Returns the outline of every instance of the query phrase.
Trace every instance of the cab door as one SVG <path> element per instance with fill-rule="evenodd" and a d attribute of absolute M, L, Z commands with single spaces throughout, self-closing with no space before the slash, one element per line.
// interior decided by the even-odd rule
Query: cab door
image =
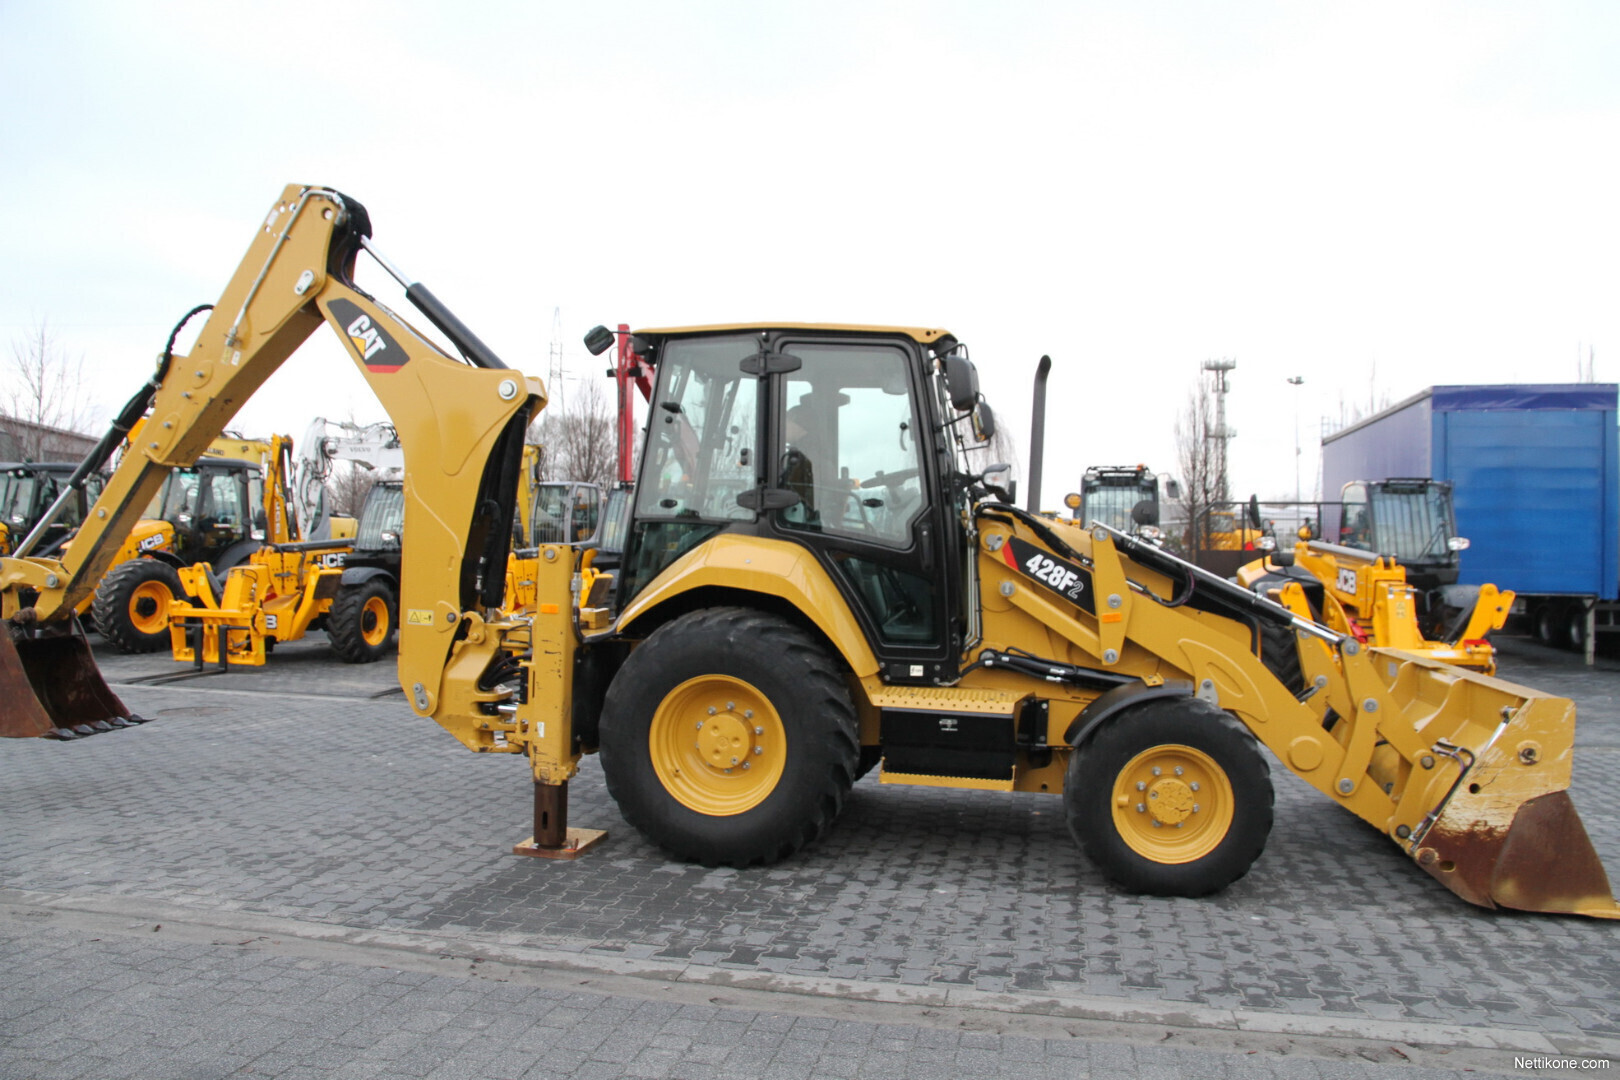
<path fill-rule="evenodd" d="M 912 344 L 885 337 L 866 340 L 783 337 L 772 348 L 793 359 L 771 376 L 771 486 L 798 497 L 771 514 L 771 531 L 805 545 L 828 570 L 857 617 L 889 681 L 927 683 L 954 675 L 961 642 L 953 617 L 961 586 L 945 552 L 946 509 L 939 498 L 939 464 L 932 451 L 931 426 L 922 415 L 923 378 L 919 354 Z"/>

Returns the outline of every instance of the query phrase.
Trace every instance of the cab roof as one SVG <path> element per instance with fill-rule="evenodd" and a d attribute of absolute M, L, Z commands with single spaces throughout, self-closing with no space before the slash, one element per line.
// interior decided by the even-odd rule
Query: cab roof
<path fill-rule="evenodd" d="M 945 339 L 955 340 L 950 332 L 942 328 L 928 328 L 831 323 L 771 322 L 755 322 L 638 329 L 631 332 L 636 337 L 664 338 L 701 334 L 774 331 L 781 330 L 823 333 L 900 335 L 909 337 L 921 344 L 930 345 Z"/>

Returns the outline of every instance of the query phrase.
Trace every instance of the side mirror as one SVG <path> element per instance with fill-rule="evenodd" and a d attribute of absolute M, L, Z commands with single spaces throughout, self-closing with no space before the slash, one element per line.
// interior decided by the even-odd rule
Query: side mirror
<path fill-rule="evenodd" d="M 984 443 L 990 442 L 996 434 L 996 424 L 993 411 L 986 401 L 979 400 L 973 410 L 972 417 L 973 432 L 977 440 Z"/>
<path fill-rule="evenodd" d="M 1270 556 L 1270 561 L 1275 565 L 1280 567 L 1287 568 L 1294 566 L 1296 561 L 1295 552 L 1292 548 L 1287 549 L 1280 549 L 1274 552 Z"/>
<path fill-rule="evenodd" d="M 1165 497 L 1172 501 L 1176 501 L 1181 499 L 1181 488 L 1178 481 L 1174 478 L 1167 478 L 1165 485 Z"/>
<path fill-rule="evenodd" d="M 975 366 L 965 357 L 951 353 L 943 358 L 945 384 L 952 406 L 957 412 L 964 413 L 972 409 L 979 398 L 979 385 Z"/>
<path fill-rule="evenodd" d="M 1251 496 L 1246 509 L 1249 526 L 1255 529 L 1260 529 L 1263 527 L 1256 494 Z"/>
<path fill-rule="evenodd" d="M 604 326 L 598 325 L 584 335 L 584 343 L 588 351 L 594 356 L 599 356 L 614 344 L 615 334 Z"/>

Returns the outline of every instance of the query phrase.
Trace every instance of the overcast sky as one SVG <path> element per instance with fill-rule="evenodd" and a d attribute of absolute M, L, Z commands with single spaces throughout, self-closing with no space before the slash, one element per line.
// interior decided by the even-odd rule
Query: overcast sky
<path fill-rule="evenodd" d="M 332 185 L 368 206 L 378 247 L 435 291 L 510 364 L 544 376 L 560 311 L 560 347 L 576 378 L 603 370 L 578 343 L 596 322 L 654 326 L 765 319 L 945 326 L 969 344 L 987 395 L 1021 443 L 1028 439 L 1031 374 L 1041 353 L 1053 356 L 1043 503 L 1055 506 L 1086 465 L 1137 463 L 1174 471 L 1173 423 L 1207 358 L 1230 357 L 1233 487 L 1275 497 L 1293 491 L 1296 416 L 1308 494 L 1322 416 L 1438 383 L 1574 381 L 1589 350 L 1599 382 L 1620 379 L 1620 3 L 1265 3 L 579 2 L 265 4 L 0 0 L 0 331 L 7 345 L 41 323 L 86 368 L 105 411 L 133 393 L 180 315 L 218 295 L 285 182 Z M 233 425 L 248 434 L 301 433 L 312 416 L 383 418 L 334 337 L 322 335 L 280 371 Z"/>

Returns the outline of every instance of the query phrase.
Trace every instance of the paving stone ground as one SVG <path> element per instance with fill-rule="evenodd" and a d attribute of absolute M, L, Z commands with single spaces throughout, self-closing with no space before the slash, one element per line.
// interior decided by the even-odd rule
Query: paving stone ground
<path fill-rule="evenodd" d="M 571 820 L 611 831 L 607 843 L 568 864 L 508 855 L 528 830 L 530 788 L 520 759 L 472 755 L 390 693 L 392 670 L 344 668 L 313 652 L 278 651 L 289 677 L 226 676 L 163 686 L 120 684 L 118 693 L 156 723 L 71 744 L 8 740 L 0 745 L 0 1076 L 1462 1075 L 1462 1070 L 1513 1071 L 1513 1049 L 1615 1057 L 1620 1046 L 1620 924 L 1470 908 L 1404 859 L 1394 846 L 1276 766 L 1277 822 L 1265 855 L 1245 880 L 1204 901 L 1145 898 L 1113 890 L 1073 846 L 1057 798 L 857 785 L 837 828 L 822 843 L 783 865 L 746 871 L 704 869 L 671 862 L 623 824 L 591 758 L 570 790 Z M 566 986 L 497 983 L 460 970 L 412 972 L 416 984 L 372 954 L 288 955 L 264 944 L 145 937 L 128 928 L 160 911 L 171 923 L 219 928 L 279 919 L 286 941 L 372 933 L 410 954 L 409 943 L 447 943 L 448 951 L 530 950 L 537 970 L 632 971 L 637 978 L 712 985 L 729 978 L 777 995 L 728 1009 L 693 1000 L 666 1016 L 637 996 L 636 983 L 584 995 Z M 1581 712 L 1573 794 L 1601 858 L 1620 872 L 1620 662 L 1602 661 L 1594 671 L 1526 642 L 1508 642 L 1502 674 L 1574 697 Z M 804 1002 L 866 996 L 923 1010 L 899 1013 L 882 1039 L 858 1018 L 806 1015 Z M 1224 1022 L 1274 1035 L 1294 1027 L 1317 1041 L 1294 1049 L 1211 1045 Z M 1027 1034 L 1001 1034 L 1037 1014 L 1114 1017 L 1079 1036 L 1032 1026 Z M 952 1029 L 923 1014 L 978 1018 L 975 1037 L 1002 1041 L 932 1046 Z M 1405 1060 L 1377 1048 L 1443 1045 L 1456 1057 Z M 109 679 L 162 669 L 151 658 L 109 660 Z M 74 912 L 127 913 L 129 926 L 88 926 Z M 780 1026 L 802 1033 L 767 1045 L 739 1036 Z M 1195 1042 L 1188 1050 L 1145 1044 L 1148 1029 Z M 170 1050 L 191 1072 L 168 1072 L 148 1060 Z"/>

